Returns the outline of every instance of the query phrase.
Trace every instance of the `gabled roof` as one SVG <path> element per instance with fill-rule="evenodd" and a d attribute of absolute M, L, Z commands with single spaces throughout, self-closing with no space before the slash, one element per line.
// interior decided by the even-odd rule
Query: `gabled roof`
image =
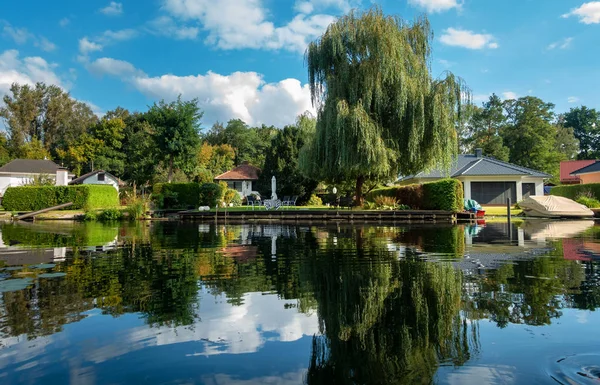
<path fill-rule="evenodd" d="M 48 160 L 18 159 L 15 159 L 0 168 L 0 173 L 10 173 L 33 174 L 55 174 L 58 169 L 65 169 L 52 161 Z"/>
<path fill-rule="evenodd" d="M 528 176 L 544 178 L 550 178 L 551 176 L 545 173 L 498 160 L 493 158 L 482 156 L 479 157 L 472 154 L 459 155 L 454 162 L 448 172 L 441 169 L 435 169 L 429 172 L 422 172 L 415 175 L 402 178 L 399 180 L 407 180 L 416 178 L 431 179 L 436 179 L 448 177 L 473 176 Z"/>
<path fill-rule="evenodd" d="M 572 161 L 562 161 L 560 164 L 560 181 L 564 183 L 567 182 L 576 182 L 580 180 L 579 176 L 571 175 L 575 172 L 596 162 L 595 160 L 574 160 Z"/>
<path fill-rule="evenodd" d="M 111 174 L 102 170 L 97 170 L 90 172 L 72 180 L 72 181 L 69 182 L 69 185 L 74 185 L 83 184 L 83 183 L 86 179 L 99 173 L 103 173 L 111 177 L 117 181 L 119 186 L 124 186 L 125 184 L 123 181 Z"/>
<path fill-rule="evenodd" d="M 571 172 L 571 175 L 577 175 L 596 172 L 600 172 L 600 161 L 592 161 L 593 163 Z"/>
<path fill-rule="evenodd" d="M 213 179 L 218 180 L 258 180 L 259 178 L 260 169 L 256 167 L 246 163 L 244 163 L 237 167 L 218 176 Z"/>

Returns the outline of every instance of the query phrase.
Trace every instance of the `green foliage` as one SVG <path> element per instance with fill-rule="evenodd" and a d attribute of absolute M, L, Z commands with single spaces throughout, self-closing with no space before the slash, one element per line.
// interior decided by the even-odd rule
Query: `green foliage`
<path fill-rule="evenodd" d="M 575 201 L 589 208 L 600 208 L 600 202 L 598 199 L 581 196 Z"/>
<path fill-rule="evenodd" d="M 9 187 L 5 193 L 3 200 L 3 207 L 9 211 L 34 211 L 70 202 L 74 202 L 72 206 L 65 208 L 70 210 L 114 207 L 119 205 L 118 191 L 113 187 L 108 185 L 78 185 L 74 186 L 35 186 Z"/>
<path fill-rule="evenodd" d="M 578 155 L 578 159 L 598 159 L 600 156 L 600 111 L 582 106 L 575 108 L 571 108 L 569 112 L 564 115 L 564 126 L 573 129 L 574 135 L 579 141 L 579 145 L 580 151 Z"/>
<path fill-rule="evenodd" d="M 235 150 L 234 161 L 235 164 L 241 164 L 244 160 L 252 164 L 260 166 L 265 162 L 265 151 L 270 144 L 272 136 L 277 131 L 275 127 L 269 127 L 265 126 L 259 127 L 250 127 L 243 121 L 239 119 L 231 119 L 225 127 L 220 123 L 216 123 L 207 134 L 205 138 L 209 144 L 214 146 L 223 145 L 227 145 Z"/>
<path fill-rule="evenodd" d="M 509 161 L 509 150 L 505 145 L 502 137 L 503 129 L 505 128 L 507 119 L 503 113 L 503 102 L 497 95 L 493 94 L 486 103 L 485 101 L 482 107 L 472 106 L 470 117 L 467 123 L 467 129 L 464 150 L 471 154 L 477 148 L 481 148 L 485 155 L 504 161 Z"/>
<path fill-rule="evenodd" d="M 223 187 L 218 184 L 212 183 L 205 183 L 200 186 L 199 199 L 198 206 L 203 206 L 216 207 L 218 203 L 222 198 L 224 193 Z"/>
<path fill-rule="evenodd" d="M 202 206 L 216 207 L 218 202 L 222 200 L 224 191 L 220 185 L 213 183 L 160 183 L 154 185 L 153 195 L 158 206 L 163 209 L 195 208 Z"/>
<path fill-rule="evenodd" d="M 439 181 L 417 185 L 399 186 L 377 189 L 370 192 L 367 196 L 368 201 L 374 202 L 381 197 L 388 197 L 395 198 L 398 204 L 405 205 L 413 209 L 454 211 L 455 212 L 462 211 L 464 195 L 461 182 L 454 179 L 445 179 Z"/>
<path fill-rule="evenodd" d="M 241 206 L 242 202 L 242 199 L 240 195 L 236 190 L 228 188 L 224 190 L 223 197 L 223 202 L 227 208 L 228 207 L 232 206 L 234 207 Z"/>
<path fill-rule="evenodd" d="M 594 184 L 572 185 L 565 185 L 552 187 L 550 191 L 551 195 L 562 196 L 570 199 L 575 200 L 583 196 L 600 200 L 600 183 L 592 183 Z"/>
<path fill-rule="evenodd" d="M 84 222 L 92 222 L 97 220 L 98 218 L 96 210 L 86 210 L 82 218 Z"/>
<path fill-rule="evenodd" d="M 457 148 L 456 124 L 461 120 L 464 107 L 463 100 L 470 95 L 463 81 L 447 71 L 442 79 L 434 79 L 429 72 L 433 34 L 427 17 L 421 17 L 410 23 L 398 17 L 384 15 L 378 7 L 364 12 L 352 12 L 330 24 L 323 36 L 308 46 L 306 58 L 312 99 L 319 109 L 315 138 L 302 151 L 300 164 L 305 175 L 331 182 L 346 180 L 356 180 L 357 199 L 361 202 L 363 182 L 370 180 L 387 182 L 400 174 L 409 175 L 440 164 L 449 168 Z"/>
<path fill-rule="evenodd" d="M 310 206 L 322 206 L 323 204 L 323 202 L 321 198 L 314 194 L 312 194 L 306 204 Z"/>
<path fill-rule="evenodd" d="M 145 218 L 146 214 L 150 207 L 151 197 L 135 197 L 130 199 L 127 206 L 126 211 L 128 215 L 128 220 L 137 220 Z"/>
<path fill-rule="evenodd" d="M 116 208 L 108 208 L 110 209 L 105 209 L 100 212 L 97 217 L 99 221 L 104 222 L 118 221 L 122 219 L 123 219 L 123 212 L 120 210 Z"/>

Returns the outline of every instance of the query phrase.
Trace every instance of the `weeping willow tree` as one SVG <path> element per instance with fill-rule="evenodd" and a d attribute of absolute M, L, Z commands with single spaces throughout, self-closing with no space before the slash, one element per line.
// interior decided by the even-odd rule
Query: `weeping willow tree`
<path fill-rule="evenodd" d="M 300 158 L 300 166 L 305 174 L 330 182 L 356 181 L 356 198 L 361 203 L 364 181 L 385 181 L 402 174 L 407 175 L 440 165 L 448 168 L 457 149 L 456 127 L 470 94 L 463 81 L 448 71 L 441 79 L 432 79 L 429 66 L 433 34 L 427 17 L 422 17 L 411 23 L 395 16 L 385 16 L 377 6 L 363 13 L 352 12 L 330 25 L 322 37 L 308 46 L 306 57 L 312 101 L 318 112 L 317 130 L 313 141 L 305 146 Z"/>

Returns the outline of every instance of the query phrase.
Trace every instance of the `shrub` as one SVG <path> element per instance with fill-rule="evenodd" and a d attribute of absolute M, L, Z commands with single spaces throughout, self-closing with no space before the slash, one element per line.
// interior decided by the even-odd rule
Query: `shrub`
<path fill-rule="evenodd" d="M 241 206 L 242 202 L 242 200 L 239 194 L 236 190 L 227 188 L 224 193 L 223 196 L 223 203 L 224 203 L 226 207 L 235 206 Z"/>
<path fill-rule="evenodd" d="M 110 208 L 108 209 L 102 210 L 98 216 L 98 220 L 104 222 L 117 221 L 122 219 L 123 217 L 123 213 L 118 209 L 114 208 Z"/>
<path fill-rule="evenodd" d="M 70 202 L 74 202 L 72 206 L 65 209 L 84 209 L 88 210 L 96 208 L 117 207 L 119 203 L 118 192 L 114 187 L 107 185 L 77 185 L 75 186 L 35 186 L 9 187 L 6 192 L 3 198 L 3 205 L 6 211 L 34 211 Z"/>
<path fill-rule="evenodd" d="M 600 201 L 594 198 L 590 198 L 585 196 L 581 196 L 575 201 L 589 208 L 599 208 L 600 206 Z"/>
<path fill-rule="evenodd" d="M 398 202 L 396 198 L 394 197 L 386 196 L 383 195 L 375 197 L 374 201 L 375 205 L 376 208 L 382 210 L 394 210 L 398 207 Z"/>
<path fill-rule="evenodd" d="M 199 206 L 206 206 L 215 207 L 223 196 L 223 190 L 220 185 L 213 183 L 160 183 L 154 185 L 153 192 L 157 206 L 164 209 L 196 208 Z"/>
<path fill-rule="evenodd" d="M 200 193 L 199 194 L 199 203 L 195 206 L 203 206 L 216 207 L 218 202 L 222 199 L 224 192 L 223 187 L 218 184 L 212 183 L 206 183 L 199 186 Z"/>
<path fill-rule="evenodd" d="M 312 206 L 322 206 L 323 204 L 323 202 L 321 198 L 314 194 L 312 194 L 309 199 L 307 203 L 307 205 Z"/>
<path fill-rule="evenodd" d="M 87 211 L 84 213 L 83 220 L 87 222 L 90 221 L 96 221 L 97 219 L 97 215 L 95 211 L 93 210 L 89 211 Z"/>
<path fill-rule="evenodd" d="M 371 202 L 375 202 L 375 199 L 380 196 L 391 197 L 395 198 L 398 204 L 415 209 L 432 210 L 461 211 L 463 207 L 463 202 L 464 196 L 461 182 L 454 179 L 445 179 L 440 181 L 421 184 L 417 184 L 405 186 L 400 186 L 388 187 L 374 190 L 367 194 L 366 199 Z"/>
<path fill-rule="evenodd" d="M 550 195 L 561 196 L 574 200 L 581 196 L 583 194 L 588 197 L 593 198 L 600 200 L 600 183 L 592 183 L 594 184 L 572 185 L 554 186 L 550 191 Z"/>

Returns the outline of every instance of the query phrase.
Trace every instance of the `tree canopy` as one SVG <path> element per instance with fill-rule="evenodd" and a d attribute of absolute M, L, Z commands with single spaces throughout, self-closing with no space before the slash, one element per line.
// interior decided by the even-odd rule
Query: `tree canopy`
<path fill-rule="evenodd" d="M 317 133 L 303 155 L 301 165 L 306 175 L 314 175 L 329 181 L 355 179 L 357 200 L 361 200 L 364 180 L 388 180 L 400 174 L 409 174 L 440 164 L 449 166 L 457 148 L 457 136 L 455 126 L 461 116 L 464 98 L 470 94 L 462 80 L 449 72 L 437 80 L 431 76 L 428 64 L 430 60 L 433 34 L 428 20 L 424 16 L 411 23 L 396 16 L 385 16 L 379 8 L 375 7 L 365 12 L 351 12 L 330 25 L 320 39 L 309 44 L 306 56 L 312 101 L 318 109 Z"/>

